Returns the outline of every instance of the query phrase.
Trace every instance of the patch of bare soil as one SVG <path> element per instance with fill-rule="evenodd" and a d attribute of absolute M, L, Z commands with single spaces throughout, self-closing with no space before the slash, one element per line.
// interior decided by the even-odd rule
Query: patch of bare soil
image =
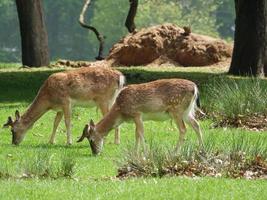
<path fill-rule="evenodd" d="M 137 32 L 129 34 L 112 47 L 106 60 L 111 62 L 112 66 L 129 66 L 152 65 L 161 65 L 163 64 L 179 66 L 204 66 L 217 64 L 221 62 L 229 61 L 232 54 L 232 45 L 222 40 L 203 35 L 192 33 L 190 29 L 184 27 L 184 29 L 172 24 L 162 24 L 164 25 L 159 25 L 148 28 L 144 28 Z"/>

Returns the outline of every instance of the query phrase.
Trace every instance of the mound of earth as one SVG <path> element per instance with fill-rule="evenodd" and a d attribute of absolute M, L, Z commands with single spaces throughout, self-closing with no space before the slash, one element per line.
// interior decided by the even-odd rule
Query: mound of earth
<path fill-rule="evenodd" d="M 228 44 L 222 40 L 198 34 L 192 33 L 191 32 L 190 28 L 185 27 L 181 28 L 172 24 L 165 24 L 163 25 L 159 25 L 144 29 L 134 33 L 129 34 L 112 47 L 106 60 L 110 62 L 114 66 L 115 65 L 133 66 L 155 64 L 162 65 L 160 64 L 170 63 L 175 65 L 190 66 L 205 66 L 215 64 L 229 59 L 232 54 L 232 45 Z"/>

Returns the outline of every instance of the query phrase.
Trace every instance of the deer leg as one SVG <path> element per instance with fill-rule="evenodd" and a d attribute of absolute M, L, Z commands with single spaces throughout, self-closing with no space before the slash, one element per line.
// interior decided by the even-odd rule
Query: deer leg
<path fill-rule="evenodd" d="M 63 115 L 63 112 L 58 112 L 57 111 L 56 116 L 54 120 L 54 123 L 52 133 L 50 137 L 49 143 L 52 144 L 56 143 L 55 142 L 55 139 L 56 131 L 61 120 Z"/>
<path fill-rule="evenodd" d="M 71 131 L 71 106 L 69 102 L 67 105 L 64 105 L 63 110 L 65 122 L 65 124 L 67 131 L 67 144 L 70 145 L 72 144 Z"/>
<path fill-rule="evenodd" d="M 198 138 L 199 146 L 202 150 L 204 149 L 204 145 L 203 141 L 202 132 L 200 128 L 199 124 L 196 119 L 192 116 L 189 116 L 188 121 L 188 122 L 192 127 L 196 133 Z"/>
<path fill-rule="evenodd" d="M 144 151 L 146 151 L 145 147 L 144 136 L 144 130 L 142 118 L 140 114 L 138 116 L 134 117 L 134 121 L 136 126 L 136 132 L 135 130 L 136 138 L 136 150 L 138 150 L 140 145 L 141 142 L 144 149 Z"/>
<path fill-rule="evenodd" d="M 120 144 L 120 127 L 119 126 L 115 128 L 115 134 L 114 143 L 116 144 Z"/>
<path fill-rule="evenodd" d="M 184 122 L 183 119 L 176 114 L 173 114 L 173 117 L 177 126 L 177 127 L 179 130 L 179 138 L 177 142 L 176 148 L 176 152 L 179 152 L 181 150 L 181 146 L 183 145 L 185 138 L 186 131 L 186 127 Z"/>
<path fill-rule="evenodd" d="M 99 107 L 103 116 L 109 111 L 108 106 L 107 104 L 102 103 L 98 105 L 100 106 Z"/>
<path fill-rule="evenodd" d="M 116 129 L 115 127 L 115 133 L 114 144 L 120 144 L 120 130 L 118 126 Z M 109 106 L 106 104 L 99 104 L 100 109 L 103 116 L 107 113 L 108 113 L 109 110 Z"/>

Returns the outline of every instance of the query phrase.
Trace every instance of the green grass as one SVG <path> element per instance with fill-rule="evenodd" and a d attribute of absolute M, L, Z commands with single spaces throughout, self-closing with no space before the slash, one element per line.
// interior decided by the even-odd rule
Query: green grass
<path fill-rule="evenodd" d="M 49 180 L 20 180 L 16 181 L 8 180 L 0 181 L 1 186 L 0 191 L 0 199 L 58 199 L 62 200 L 69 199 L 134 199 L 188 199 L 204 199 L 208 200 L 213 199 L 223 200 L 228 199 L 253 199 L 262 200 L 266 198 L 267 193 L 266 189 L 267 183 L 263 180 L 252 181 L 242 180 L 220 179 L 209 178 L 193 179 L 183 177 L 178 178 L 166 178 L 160 179 L 148 178 L 132 179 L 123 181 L 115 180 L 93 180 L 89 179 L 85 180 L 77 180 L 79 181 L 65 179 Z"/>
<path fill-rule="evenodd" d="M 10 131 L 6 129 L 0 129 L 0 171 L 5 171 L 14 177 L 0 179 L 0 199 L 130 199 L 265 199 L 267 195 L 267 180 L 255 180 L 212 178 L 205 177 L 201 178 L 174 177 L 152 178 L 133 178 L 125 180 L 113 179 L 117 174 L 117 163 L 124 155 L 125 150 L 134 145 L 134 124 L 123 124 L 121 128 L 122 141 L 120 146 L 112 143 L 114 138 L 113 131 L 106 139 L 103 153 L 96 157 L 91 155 L 88 142 L 76 143 L 69 147 L 65 145 L 66 141 L 65 127 L 62 121 L 57 134 L 57 142 L 54 146 L 47 144 L 52 128 L 52 122 L 56 113 L 51 111 L 44 115 L 27 134 L 20 146 L 16 147 L 11 145 L 11 138 Z M 40 86 L 48 75 L 61 69 L 35 69 L 31 71 L 25 69 L 9 68 L 0 69 L 0 124 L 4 124 L 9 115 L 13 116 L 16 108 L 23 112 L 35 96 Z M 200 83 L 207 81 L 208 77 L 215 77 L 216 73 L 209 71 L 194 70 L 187 68 L 189 70 L 170 69 L 162 70 L 146 68 L 131 69 L 127 68 L 122 68 L 130 82 L 145 82 L 148 78 L 152 80 L 161 77 L 190 77 Z M 211 139 L 213 145 L 225 149 L 230 145 L 235 145 L 230 138 L 234 135 L 244 135 L 252 148 L 260 139 L 265 145 L 267 141 L 267 135 L 265 131 L 260 133 L 238 129 L 210 129 L 211 121 L 205 120 L 200 123 L 204 133 L 204 139 L 206 143 Z M 154 141 L 174 147 L 178 137 L 175 125 L 169 121 L 163 122 L 145 122 L 145 137 L 148 144 Z M 85 123 L 91 118 L 97 120 L 101 119 L 101 114 L 94 109 L 76 107 L 72 115 L 72 129 L 74 142 L 81 133 Z M 193 130 L 189 128 L 185 140 L 197 145 L 197 140 Z M 51 169 L 52 174 L 60 172 L 64 176 L 50 176 L 46 177 L 40 176 L 46 168 Z M 32 178 L 20 178 L 27 170 L 36 175 Z"/>
<path fill-rule="evenodd" d="M 8 70 L 12 68 L 13 69 L 17 69 L 22 66 L 21 65 L 20 63 L 6 63 L 0 62 L 0 70 Z"/>
<path fill-rule="evenodd" d="M 221 77 L 217 77 L 210 81 L 209 82 L 203 90 L 204 93 L 210 95 L 205 95 L 204 99 L 205 103 L 206 110 L 210 112 L 214 112 L 224 117 L 231 118 L 237 118 L 239 114 L 242 116 L 247 115 L 247 116 L 255 114 L 267 114 L 267 81 L 262 79 L 254 78 L 233 79 L 228 77 L 223 76 Z"/>
<path fill-rule="evenodd" d="M 159 177 L 180 175 L 187 175 L 193 177 L 197 176 L 202 177 L 207 176 L 218 177 L 239 178 L 244 176 L 248 178 L 252 178 L 252 176 L 266 175 L 266 167 L 264 171 L 257 170 L 257 174 L 248 175 L 247 171 L 254 171 L 255 166 L 261 166 L 257 169 L 264 169 L 264 164 L 263 163 L 267 158 L 267 145 L 266 141 L 267 137 L 258 135 L 253 137 L 238 130 L 231 130 L 231 132 L 227 132 L 225 137 L 220 138 L 222 133 L 214 131 L 213 133 L 210 131 L 205 134 L 204 150 L 199 151 L 198 147 L 194 141 L 193 137 L 189 137 L 179 153 L 174 152 L 173 146 L 170 146 L 168 142 L 157 141 L 153 140 L 147 144 L 146 153 L 137 153 L 133 148 L 128 148 L 118 164 L 119 170 L 119 177 L 127 177 L 131 176 L 138 177 Z M 219 144 L 213 137 L 219 137 Z"/>

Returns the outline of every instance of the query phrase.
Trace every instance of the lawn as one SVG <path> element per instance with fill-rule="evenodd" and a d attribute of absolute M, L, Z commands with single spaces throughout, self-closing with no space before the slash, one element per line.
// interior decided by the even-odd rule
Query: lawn
<path fill-rule="evenodd" d="M 51 110 L 39 120 L 27 134 L 21 145 L 16 147 L 11 145 L 11 138 L 10 131 L 6 129 L 0 129 L 0 176 L 3 172 L 13 175 L 9 178 L 2 175 L 0 182 L 0 199 L 124 199 L 254 199 L 266 199 L 267 193 L 267 180 L 253 180 L 222 178 L 200 177 L 191 178 L 182 176 L 178 177 L 165 177 L 130 178 L 123 180 L 116 179 L 119 161 L 123 159 L 126 150 L 134 145 L 134 124 L 126 123 L 121 126 L 121 145 L 113 144 L 114 135 L 112 131 L 105 141 L 104 150 L 100 156 L 92 156 L 87 140 L 81 143 L 75 143 L 71 146 L 66 146 L 65 125 L 61 122 L 56 138 L 58 142 L 54 145 L 47 144 L 52 130 L 52 124 L 55 113 Z M 24 69 L 18 69 L 15 65 L 10 68 L 6 66 L 0 68 L 0 123 L 4 125 L 9 115 L 13 116 L 16 109 L 23 112 L 33 99 L 43 81 L 52 73 L 63 69 L 35 69 L 31 71 Z M 152 68 L 139 68 L 135 69 L 121 68 L 126 75 L 129 83 L 142 82 L 149 79 L 153 80 L 162 77 L 182 77 L 191 78 L 198 83 L 201 87 L 203 83 L 223 70 L 211 70 L 211 68 L 195 68 L 179 69 L 168 68 L 159 70 Z M 222 149 L 232 145 L 234 136 L 245 136 L 250 141 L 248 145 L 254 148 L 256 141 L 260 140 L 267 145 L 267 132 L 256 132 L 230 128 L 211 128 L 211 120 L 202 120 L 201 124 L 206 142 L 212 140 L 216 146 Z M 172 147 L 176 144 L 178 133 L 174 124 L 169 121 L 163 122 L 145 122 L 145 135 L 147 144 L 154 142 Z M 74 142 L 80 135 L 85 124 L 92 118 L 97 122 L 101 117 L 100 111 L 93 108 L 76 107 L 72 114 L 72 130 Z M 186 142 L 196 144 L 197 140 L 193 131 L 189 128 L 186 137 Z M 38 174 L 45 169 L 49 169 L 48 176 L 27 177 L 27 172 Z M 206 99 L 208 94 L 202 93 Z M 72 168 L 67 164 L 74 164 Z M 201 91 L 205 91 L 202 87 Z"/>

